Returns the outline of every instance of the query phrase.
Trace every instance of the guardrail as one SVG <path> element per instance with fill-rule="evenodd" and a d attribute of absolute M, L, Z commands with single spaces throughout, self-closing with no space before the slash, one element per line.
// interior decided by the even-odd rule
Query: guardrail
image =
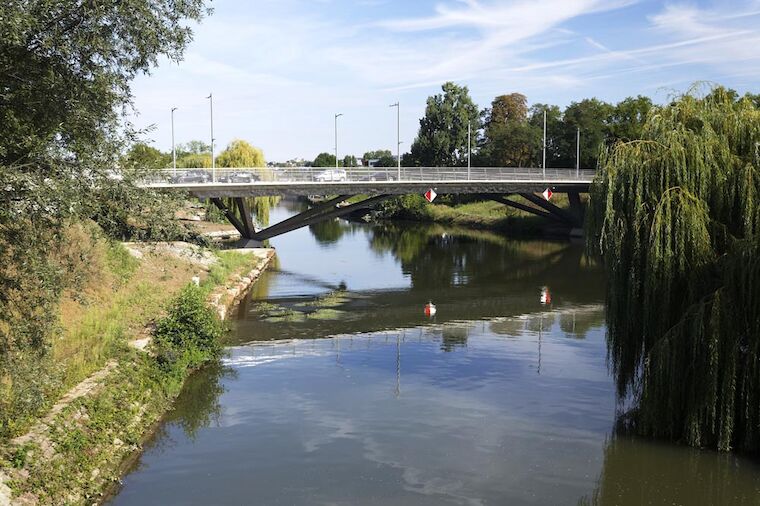
<path fill-rule="evenodd" d="M 299 183 L 312 182 L 319 183 L 342 182 L 396 181 L 404 182 L 487 181 L 572 181 L 587 182 L 593 179 L 596 171 L 592 169 L 555 168 L 485 167 L 416 167 L 371 167 L 325 168 L 319 167 L 263 168 L 226 168 L 166 169 L 153 172 L 143 178 L 143 184 L 159 186 L 198 184 L 244 184 L 267 183 Z"/>

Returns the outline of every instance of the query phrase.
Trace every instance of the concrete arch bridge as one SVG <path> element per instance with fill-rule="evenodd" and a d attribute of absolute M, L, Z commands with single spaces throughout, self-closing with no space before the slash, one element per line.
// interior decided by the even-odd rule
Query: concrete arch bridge
<path fill-rule="evenodd" d="M 583 220 L 580 193 L 588 193 L 596 171 L 587 169 L 488 167 L 405 167 L 381 168 L 377 167 L 333 168 L 300 167 L 282 169 L 260 168 L 212 169 L 182 169 L 157 171 L 142 182 L 144 187 L 184 191 L 197 198 L 210 199 L 225 215 L 242 237 L 253 244 L 322 221 L 342 216 L 361 210 L 369 210 L 390 197 L 407 194 L 423 194 L 431 188 L 438 194 L 479 194 L 508 206 L 536 215 L 568 228 L 581 228 Z M 246 198 L 262 196 L 323 196 L 326 200 L 297 215 L 261 230 L 255 229 Z M 554 193 L 567 193 L 570 204 L 570 209 L 562 209 L 540 195 L 548 188 Z M 346 200 L 359 195 L 366 196 L 363 200 L 347 204 Z M 533 206 L 512 200 L 511 196 L 521 196 Z M 223 199 L 232 199 L 232 207 L 228 207 Z"/>

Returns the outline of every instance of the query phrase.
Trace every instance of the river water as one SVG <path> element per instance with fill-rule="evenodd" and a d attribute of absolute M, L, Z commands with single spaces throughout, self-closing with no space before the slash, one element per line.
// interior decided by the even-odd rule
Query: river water
<path fill-rule="evenodd" d="M 746 459 L 614 434 L 617 403 L 606 359 L 602 272 L 584 256 L 582 245 L 563 242 L 516 241 L 494 234 L 437 226 L 363 225 L 334 221 L 274 238 L 278 262 L 257 284 L 233 316 L 228 355 L 223 364 L 194 375 L 114 498 L 111 504 L 464 505 L 580 505 L 706 505 L 760 504 L 760 466 Z M 293 213 L 297 204 L 284 202 L 271 215 L 276 222 Z"/>

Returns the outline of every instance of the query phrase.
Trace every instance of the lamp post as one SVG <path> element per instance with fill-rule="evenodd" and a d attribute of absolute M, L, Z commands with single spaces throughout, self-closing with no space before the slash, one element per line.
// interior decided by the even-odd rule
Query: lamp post
<path fill-rule="evenodd" d="M 542 170 L 543 178 L 546 179 L 546 140 L 547 118 L 546 111 L 544 108 L 543 115 L 543 155 Z"/>
<path fill-rule="evenodd" d="M 176 177 L 176 155 L 175 142 L 174 119 L 174 113 L 177 109 L 177 107 L 171 107 L 171 130 L 172 152 L 173 173 Z"/>
<path fill-rule="evenodd" d="M 210 100 L 210 121 L 211 143 L 211 154 L 212 176 L 212 182 L 215 182 L 216 180 L 214 153 L 214 145 L 215 137 L 214 139 L 213 118 L 213 96 L 211 92 L 207 98 Z"/>
<path fill-rule="evenodd" d="M 397 110 L 397 180 L 400 181 L 401 177 L 401 168 L 400 147 L 401 143 L 400 138 L 400 102 L 395 103 L 390 105 L 391 108 L 395 107 Z"/>
<path fill-rule="evenodd" d="M 467 162 L 468 166 L 467 177 L 468 181 L 470 180 L 471 174 L 471 124 L 468 119 L 468 143 Z"/>
<path fill-rule="evenodd" d="M 338 140 L 337 123 L 338 117 L 343 116 L 343 114 L 338 112 L 335 116 L 334 121 L 335 121 L 334 125 L 335 143 L 335 167 L 337 170 L 338 166 Z"/>
<path fill-rule="evenodd" d="M 577 128 L 576 152 L 576 178 L 579 179 L 580 161 L 580 128 Z"/>

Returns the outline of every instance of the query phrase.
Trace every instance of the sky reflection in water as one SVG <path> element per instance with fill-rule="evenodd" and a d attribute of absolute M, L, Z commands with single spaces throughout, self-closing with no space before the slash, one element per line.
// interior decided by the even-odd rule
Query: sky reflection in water
<path fill-rule="evenodd" d="M 759 498 L 758 469 L 748 461 L 611 435 L 616 411 L 613 382 L 607 372 L 601 273 L 583 257 L 580 245 L 512 241 L 490 234 L 431 227 L 372 227 L 336 222 L 322 229 L 314 226 L 276 239 L 280 270 L 267 273 L 238 311 L 226 365 L 196 374 L 113 503 L 118 504 L 592 504 L 755 504 Z M 261 321 L 260 301 L 295 309 L 343 283 L 352 295 L 337 319 L 276 322 Z M 432 319 L 423 315 L 423 306 L 434 301 L 439 312 Z M 540 304 L 544 286 L 552 293 L 552 304 Z M 275 222 L 290 211 L 283 205 Z"/>

